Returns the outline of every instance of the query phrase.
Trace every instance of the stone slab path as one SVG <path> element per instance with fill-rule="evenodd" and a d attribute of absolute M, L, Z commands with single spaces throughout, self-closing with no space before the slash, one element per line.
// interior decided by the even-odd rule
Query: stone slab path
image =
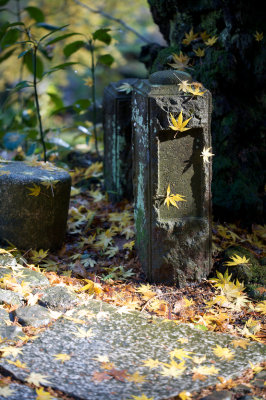
<path fill-rule="evenodd" d="M 165 322 L 159 318 L 154 320 L 136 311 L 128 313 L 121 309 L 96 300 L 90 300 L 81 307 L 75 307 L 68 311 L 42 333 L 35 340 L 24 345 L 21 353 L 15 359 L 27 364 L 27 371 L 10 364 L 7 360 L 16 360 L 11 356 L 1 359 L 0 365 L 4 370 L 20 380 L 25 381 L 31 371 L 46 376 L 47 383 L 43 386 L 50 386 L 78 399 L 99 400 L 125 400 L 145 394 L 149 399 L 162 400 L 174 396 L 183 391 L 192 391 L 218 383 L 217 376 L 226 378 L 239 376 L 241 372 L 249 367 L 249 361 L 255 364 L 264 360 L 266 346 L 253 342 L 245 349 L 240 347 L 234 348 L 232 341 L 236 337 L 198 330 L 194 327 L 183 324 L 178 325 L 171 321 Z M 228 361 L 214 354 L 213 350 L 217 345 L 230 349 L 234 357 Z M 206 376 L 206 380 L 192 379 L 192 375 L 196 372 Z M 63 362 L 54 357 L 58 354 L 67 354 L 69 359 Z M 143 362 L 150 359 L 158 360 L 152 369 Z M 10 400 L 20 399 L 19 391 L 10 397 Z M 181 349 L 185 351 L 183 359 Z M 205 356 L 207 360 L 199 360 Z M 171 363 L 171 359 L 177 364 Z M 210 372 L 214 375 L 206 375 Z"/>

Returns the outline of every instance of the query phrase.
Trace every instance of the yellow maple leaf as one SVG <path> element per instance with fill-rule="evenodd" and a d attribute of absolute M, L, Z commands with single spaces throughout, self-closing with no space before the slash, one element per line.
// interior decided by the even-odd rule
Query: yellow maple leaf
<path fill-rule="evenodd" d="M 263 32 L 259 33 L 257 30 L 256 33 L 253 35 L 256 41 L 258 41 L 258 42 L 263 40 Z"/>
<path fill-rule="evenodd" d="M 194 363 L 199 365 L 199 364 L 203 363 L 206 359 L 206 355 L 205 355 L 201 357 L 197 356 L 194 356 L 192 359 L 192 360 Z"/>
<path fill-rule="evenodd" d="M 35 184 L 33 184 L 33 187 L 28 187 L 26 188 L 30 191 L 29 195 L 31 196 L 35 196 L 35 197 L 39 196 L 41 189 L 41 187 Z"/>
<path fill-rule="evenodd" d="M 192 128 L 186 128 L 186 126 L 191 119 L 193 117 L 188 118 L 187 120 L 183 121 L 183 115 L 181 110 L 177 119 L 177 120 L 175 119 L 171 113 L 170 112 L 170 116 L 172 124 L 173 125 L 169 125 L 170 128 L 175 131 L 179 132 L 183 132 Z M 177 133 L 176 133 L 174 137 L 175 137 Z"/>
<path fill-rule="evenodd" d="M 184 368 L 185 361 L 183 361 L 180 363 L 179 364 L 177 363 L 172 359 L 170 363 L 168 364 L 163 362 L 162 369 L 160 372 L 160 374 L 164 376 L 176 378 L 182 375 L 186 368 L 185 366 Z"/>
<path fill-rule="evenodd" d="M 224 348 L 217 344 L 215 348 L 211 348 L 213 349 L 213 353 L 218 357 L 224 360 L 226 360 L 228 361 L 233 359 L 234 358 L 234 354 L 231 350 L 226 347 L 224 347 Z"/>
<path fill-rule="evenodd" d="M 145 366 L 152 369 L 158 367 L 161 363 L 158 359 L 154 359 L 156 360 L 149 358 L 151 359 L 145 360 L 143 362 L 144 366 Z"/>
<path fill-rule="evenodd" d="M 182 338 L 184 337 L 180 338 L 176 341 L 178 341 L 182 344 L 188 343 L 188 338 Z"/>
<path fill-rule="evenodd" d="M 31 372 L 29 376 L 25 379 L 28 383 L 33 384 L 36 386 L 45 385 L 45 384 L 49 385 L 50 383 L 46 378 L 49 376 L 45 375 L 39 373 Z"/>
<path fill-rule="evenodd" d="M 253 363 L 249 361 L 249 363 L 251 367 L 253 372 L 256 374 L 262 371 L 264 368 L 260 366 L 257 364 L 253 364 Z"/>
<path fill-rule="evenodd" d="M 90 280 L 86 279 L 83 280 L 88 283 L 80 289 L 76 291 L 79 292 L 89 291 L 87 292 L 90 294 L 101 294 L 103 290 L 102 289 L 101 285 Z"/>
<path fill-rule="evenodd" d="M 69 361 L 71 358 L 71 356 L 67 354 L 63 353 L 57 353 L 59 354 L 55 354 L 54 356 L 56 359 L 57 360 L 62 362 L 63 364 L 65 361 Z"/>
<path fill-rule="evenodd" d="M 86 331 L 86 330 L 82 328 L 78 328 L 78 332 L 75 332 L 72 334 L 80 338 L 90 338 L 94 336 L 93 331 L 92 333 L 92 329 L 90 329 Z"/>
<path fill-rule="evenodd" d="M 215 36 L 211 37 L 204 41 L 207 46 L 212 46 L 217 42 L 218 38 L 218 36 Z"/>
<path fill-rule="evenodd" d="M 175 349 L 171 351 L 170 350 L 170 354 L 169 352 L 171 358 L 175 357 L 176 358 L 180 360 L 181 360 L 185 358 L 191 358 L 193 357 L 189 356 L 189 354 L 193 354 L 193 352 L 189 351 L 187 351 L 181 348 L 182 349 Z"/>
<path fill-rule="evenodd" d="M 183 70 L 186 68 L 188 68 L 188 64 L 190 59 L 189 58 L 187 55 L 185 55 L 180 51 L 179 55 L 175 53 L 172 54 L 173 59 L 174 63 L 170 63 L 169 65 L 173 68 L 179 70 Z"/>
<path fill-rule="evenodd" d="M 263 301 L 258 303 L 255 308 L 255 311 L 262 313 L 264 315 L 266 315 L 266 300 Z"/>
<path fill-rule="evenodd" d="M 236 340 L 232 340 L 231 343 L 233 344 L 234 348 L 240 347 L 244 349 L 246 349 L 249 344 L 250 346 L 250 342 L 248 340 L 242 339 L 234 339 Z"/>
<path fill-rule="evenodd" d="M 208 147 L 204 147 L 202 153 L 201 152 L 201 157 L 203 157 L 203 161 L 206 163 L 209 163 L 209 158 L 214 156 L 214 154 L 210 152 L 211 148 L 212 147 L 206 148 Z"/>
<path fill-rule="evenodd" d="M 146 381 L 146 376 L 142 375 L 140 375 L 138 371 L 132 374 L 127 376 L 126 379 L 127 380 L 131 382 L 138 383 L 142 383 Z"/>
<path fill-rule="evenodd" d="M 135 241 L 131 241 L 126 243 L 123 245 L 123 248 L 126 249 L 132 250 L 135 244 Z"/>
<path fill-rule="evenodd" d="M 191 86 L 191 85 L 187 80 L 183 80 L 179 85 L 178 83 L 179 91 L 183 91 L 184 93 L 188 92 Z"/>
<path fill-rule="evenodd" d="M 7 360 L 8 363 L 14 365 L 19 368 L 24 369 L 28 368 L 26 367 L 28 366 L 24 363 L 23 363 L 19 360 L 14 361 L 10 360 Z"/>
<path fill-rule="evenodd" d="M 124 83 L 118 87 L 117 90 L 120 92 L 125 92 L 126 94 L 130 94 L 128 93 L 132 92 L 133 88 L 129 83 Z"/>
<path fill-rule="evenodd" d="M 220 369 L 215 368 L 214 365 L 210 366 L 205 366 L 201 365 L 197 367 L 194 367 L 192 370 L 192 372 L 202 375 L 210 376 L 208 375 L 214 375 L 218 374 L 219 370 Z"/>
<path fill-rule="evenodd" d="M 0 387 L 0 396 L 2 396 L 6 398 L 12 396 L 14 393 L 16 391 L 12 389 L 7 385 L 5 386 Z"/>
<path fill-rule="evenodd" d="M 52 400 L 54 398 L 50 393 L 46 391 L 41 387 L 41 388 L 36 389 L 36 392 L 37 396 L 36 400 Z"/>
<path fill-rule="evenodd" d="M 154 397 L 152 397 L 148 398 L 145 394 L 141 394 L 140 396 L 136 396 L 132 395 L 132 399 L 137 400 L 154 400 Z"/>
<path fill-rule="evenodd" d="M 169 183 L 167 190 L 166 197 L 164 201 L 164 205 L 166 204 L 169 209 L 169 205 L 172 204 L 174 207 L 179 208 L 177 204 L 178 201 L 186 201 L 186 200 L 182 198 L 185 197 L 185 196 L 177 194 L 173 194 L 169 193 L 171 192 L 170 188 L 170 184 Z"/>
<path fill-rule="evenodd" d="M 22 354 L 23 350 L 21 348 L 9 346 L 4 347 L 0 348 L 0 350 L 2 353 L 2 357 L 6 357 L 11 356 L 16 357 L 20 354 Z"/>
<path fill-rule="evenodd" d="M 183 39 L 182 43 L 186 45 L 188 45 L 199 36 L 198 35 L 196 32 L 195 34 L 192 27 L 189 33 L 185 33 L 185 39 Z"/>
<path fill-rule="evenodd" d="M 191 400 L 191 396 L 190 392 L 184 391 L 183 391 L 179 393 L 178 396 L 181 400 Z"/>
<path fill-rule="evenodd" d="M 156 294 L 156 292 L 153 292 L 151 289 L 151 285 L 147 284 L 141 284 L 136 290 L 136 292 L 140 293 L 143 296 L 145 300 L 147 300 L 155 296 Z"/>
<path fill-rule="evenodd" d="M 93 81 L 91 77 L 89 77 L 87 78 L 82 80 L 86 83 L 83 84 L 89 87 L 93 86 Z"/>
<path fill-rule="evenodd" d="M 201 32 L 200 35 L 203 41 L 205 41 L 209 39 L 210 35 L 205 31 L 203 32 Z"/>
<path fill-rule="evenodd" d="M 195 87 L 191 85 L 189 89 L 188 87 L 188 92 L 192 94 L 194 96 L 202 96 L 200 97 L 204 96 L 204 95 L 206 91 L 201 91 L 199 86 Z"/>
<path fill-rule="evenodd" d="M 247 257 L 245 256 L 242 257 L 236 254 L 235 254 L 229 258 L 233 261 L 228 261 L 224 263 L 224 265 L 231 266 L 242 264 L 248 264 L 249 260 L 249 259 L 245 258 Z"/>
<path fill-rule="evenodd" d="M 193 50 L 196 56 L 200 58 L 205 56 L 205 50 L 200 48 L 199 48 L 195 50 Z"/>

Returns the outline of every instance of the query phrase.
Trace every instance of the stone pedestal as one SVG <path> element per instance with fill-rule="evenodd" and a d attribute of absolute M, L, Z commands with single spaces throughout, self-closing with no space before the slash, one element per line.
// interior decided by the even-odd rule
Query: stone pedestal
<path fill-rule="evenodd" d="M 201 154 L 204 147 L 211 147 L 210 119 L 211 115 L 211 95 L 207 90 L 203 97 L 188 95 L 178 90 L 178 81 L 163 79 L 159 85 L 153 75 L 151 82 L 147 80 L 141 81 L 135 87 L 132 97 L 132 103 L 134 178 L 135 217 L 136 233 L 136 247 L 143 268 L 149 281 L 172 285 L 183 286 L 190 282 L 196 282 L 207 276 L 211 267 L 211 163 L 204 163 Z M 185 120 L 191 117 L 188 125 L 190 129 L 184 132 L 176 132 L 170 129 L 170 112 L 176 119 L 181 111 Z M 164 204 L 168 186 L 170 185 L 171 193 L 183 195 L 186 201 L 178 202 L 178 208 Z"/>
<path fill-rule="evenodd" d="M 105 188 L 108 193 L 109 199 L 113 202 L 117 202 L 125 198 L 131 201 L 133 196 L 132 181 L 132 163 L 131 140 L 132 127 L 131 126 L 131 103 L 132 91 L 127 92 L 123 90 L 121 92 L 121 86 L 125 84 L 134 85 L 137 79 L 125 79 L 107 86 L 104 91 L 103 104 L 104 147 L 104 172 Z"/>
<path fill-rule="evenodd" d="M 52 166 L 47 163 L 40 163 L 32 165 L 22 162 L 4 162 L 0 160 L 0 243 L 7 246 L 9 241 L 18 248 L 23 250 L 36 249 L 54 249 L 61 246 L 65 235 L 70 195 L 71 179 L 69 174 L 63 170 Z"/>

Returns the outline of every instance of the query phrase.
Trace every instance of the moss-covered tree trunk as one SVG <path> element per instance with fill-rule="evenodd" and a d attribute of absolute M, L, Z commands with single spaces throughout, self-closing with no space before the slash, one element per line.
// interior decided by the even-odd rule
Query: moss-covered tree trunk
<path fill-rule="evenodd" d="M 176 53 L 179 57 L 181 52 L 189 57 L 190 72 L 195 79 L 201 82 L 212 92 L 214 104 L 212 127 L 214 158 L 213 185 L 213 205 L 216 216 L 228 220 L 243 219 L 247 222 L 262 222 L 264 182 L 263 177 L 263 156 L 265 159 L 265 130 L 266 98 L 265 90 L 266 84 L 265 67 L 266 63 L 265 38 L 262 33 L 265 28 L 265 18 L 263 14 L 261 1 L 255 0 L 251 2 L 244 0 L 237 1 L 227 0 L 148 0 L 152 14 L 169 46 L 160 50 L 155 45 L 143 50 L 143 60 L 151 71 L 170 68 L 171 54 Z M 191 32 L 190 37 L 185 36 Z"/>

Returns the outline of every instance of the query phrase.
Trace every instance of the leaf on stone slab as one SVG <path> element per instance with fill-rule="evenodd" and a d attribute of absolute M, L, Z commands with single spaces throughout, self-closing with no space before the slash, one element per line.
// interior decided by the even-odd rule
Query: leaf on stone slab
<path fill-rule="evenodd" d="M 191 370 L 196 374 L 198 374 L 206 376 L 215 375 L 219 373 L 219 369 L 215 368 L 214 365 L 210 366 L 205 366 L 201 365 L 197 367 L 195 367 Z"/>
<path fill-rule="evenodd" d="M 108 363 L 109 361 L 109 356 L 107 355 L 98 355 L 94 358 L 93 359 L 102 363 Z"/>
<path fill-rule="evenodd" d="M 193 358 L 188 354 L 193 354 L 193 352 L 189 351 L 187 351 L 181 348 L 182 349 L 175 349 L 171 351 L 170 350 L 170 354 L 169 352 L 171 358 L 175 358 L 174 357 L 180 360 L 184 359 L 185 358 Z"/>
<path fill-rule="evenodd" d="M 123 382 L 124 382 L 128 374 L 126 370 L 110 369 L 112 370 L 108 371 L 108 374 L 116 380 Z"/>
<path fill-rule="evenodd" d="M 29 367 L 24 363 L 23 363 L 19 360 L 14 361 L 10 360 L 7 360 L 8 363 L 14 365 L 19 368 L 23 369 L 27 369 Z"/>
<path fill-rule="evenodd" d="M 139 395 L 141 396 L 136 396 L 132 395 L 132 398 L 129 400 L 154 400 L 154 397 L 149 397 L 149 398 L 144 394 Z"/>
<path fill-rule="evenodd" d="M 93 374 L 92 379 L 92 380 L 97 382 L 101 382 L 105 380 L 109 380 L 113 378 L 106 372 L 95 371 Z"/>
<path fill-rule="evenodd" d="M 234 348 L 240 347 L 244 349 L 246 349 L 249 344 L 250 346 L 250 342 L 248 340 L 242 339 L 234 339 L 236 340 L 232 340 L 231 343 L 233 344 Z"/>
<path fill-rule="evenodd" d="M 92 331 L 92 329 L 90 329 L 86 331 L 85 329 L 81 328 L 77 328 L 78 330 L 78 332 L 75 332 L 72 334 L 80 338 L 88 338 L 86 339 L 93 337 L 94 335 Z"/>
<path fill-rule="evenodd" d="M 55 354 L 54 356 L 56 359 L 57 360 L 62 362 L 63 363 L 70 360 L 71 358 L 71 356 L 67 354 L 63 353 L 57 353 L 59 354 Z"/>
<path fill-rule="evenodd" d="M 131 382 L 138 383 L 142 383 L 146 381 L 146 376 L 144 375 L 140 375 L 138 371 L 132 374 L 130 374 L 126 377 L 126 381 L 127 380 Z"/>
<path fill-rule="evenodd" d="M 192 380 L 194 381 L 196 380 L 205 381 L 207 378 L 207 376 L 199 373 L 197 372 L 195 372 L 192 376 Z"/>
<path fill-rule="evenodd" d="M 41 387 L 37 389 L 36 390 L 37 397 L 36 400 L 50 400 L 54 399 L 54 395 L 53 397 L 49 392 L 46 391 Z"/>
<path fill-rule="evenodd" d="M 51 382 L 47 380 L 48 376 L 39 373 L 31 372 L 29 376 L 25 379 L 27 382 L 36 386 L 45 385 L 49 385 L 50 383 Z"/>
<path fill-rule="evenodd" d="M 6 357 L 10 356 L 17 357 L 18 355 L 23 353 L 23 350 L 21 348 L 9 346 L 4 347 L 0 348 L 0 350 L 2 353 L 2 357 Z"/>
<path fill-rule="evenodd" d="M 177 208 L 179 208 L 177 204 L 177 202 L 182 201 L 186 201 L 186 200 L 182 198 L 184 197 L 183 195 L 175 194 L 171 194 L 170 187 L 170 183 L 167 188 L 167 191 L 166 196 L 164 201 L 164 205 L 167 205 L 168 209 L 170 204 Z"/>
<path fill-rule="evenodd" d="M 7 398 L 11 396 L 15 393 L 15 390 L 12 389 L 8 386 L 2 386 L 4 387 L 0 387 L 0 396 L 5 397 L 3 398 Z"/>
<path fill-rule="evenodd" d="M 215 348 L 211 348 L 213 349 L 213 353 L 218 357 L 224 360 L 229 361 L 233 359 L 234 358 L 234 354 L 231 350 L 226 347 L 224 347 L 224 348 L 217 344 Z"/>
<path fill-rule="evenodd" d="M 191 396 L 190 392 L 184 391 L 183 391 L 179 393 L 178 396 L 180 400 L 190 400 L 192 399 Z"/>
<path fill-rule="evenodd" d="M 158 359 L 154 359 L 156 360 L 149 358 L 151 359 L 145 360 L 143 362 L 144 366 L 152 369 L 155 368 L 156 368 L 161 365 L 161 363 Z"/>

